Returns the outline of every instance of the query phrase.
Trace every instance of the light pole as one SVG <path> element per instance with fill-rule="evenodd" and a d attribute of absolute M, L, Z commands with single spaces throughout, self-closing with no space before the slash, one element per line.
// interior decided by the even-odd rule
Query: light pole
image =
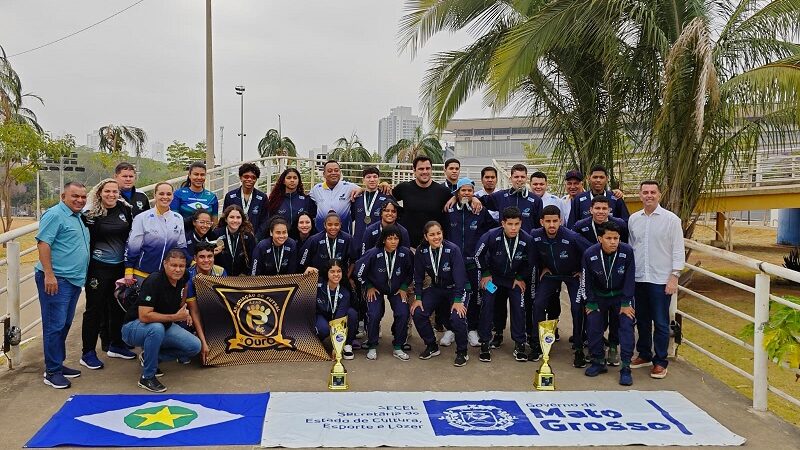
<path fill-rule="evenodd" d="M 214 125 L 213 102 L 213 88 L 212 33 L 212 19 L 211 21 L 212 7 L 211 0 L 206 0 L 206 65 L 206 150 L 205 161 L 209 169 L 215 167 L 214 156 Z"/>
<path fill-rule="evenodd" d="M 244 145 L 243 143 L 245 135 L 243 131 L 243 95 L 245 91 L 245 87 L 242 85 L 236 85 L 235 90 L 236 94 L 240 96 L 241 101 L 240 126 L 240 134 L 239 132 L 240 140 L 240 160 L 244 161 L 243 153 L 243 149 Z"/>

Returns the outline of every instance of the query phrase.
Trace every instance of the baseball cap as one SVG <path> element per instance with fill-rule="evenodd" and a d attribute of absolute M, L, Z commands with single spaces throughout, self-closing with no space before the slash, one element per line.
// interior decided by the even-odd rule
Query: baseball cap
<path fill-rule="evenodd" d="M 580 181 L 583 181 L 584 177 L 582 173 L 578 170 L 573 169 L 566 172 L 564 180 L 576 179 Z"/>

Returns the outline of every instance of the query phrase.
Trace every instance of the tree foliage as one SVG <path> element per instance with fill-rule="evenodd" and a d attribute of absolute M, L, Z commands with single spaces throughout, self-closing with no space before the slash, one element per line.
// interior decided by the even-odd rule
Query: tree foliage
<path fill-rule="evenodd" d="M 202 141 L 197 143 L 194 148 L 191 148 L 183 142 L 175 141 L 167 147 L 166 152 L 168 165 L 173 169 L 185 170 L 192 162 L 205 160 L 206 144 Z"/>
<path fill-rule="evenodd" d="M 44 159 L 55 159 L 69 155 L 75 145 L 74 139 L 70 136 L 60 139 L 52 139 L 49 135 L 41 134 L 30 124 L 11 121 L 0 124 L 0 202 L 2 202 L 3 212 L 2 228 L 4 232 L 10 230 L 12 220 L 11 200 L 12 190 L 15 185 L 26 183 L 33 179 L 41 164 Z"/>
<path fill-rule="evenodd" d="M 270 129 L 263 138 L 259 141 L 258 148 L 259 153 L 262 158 L 273 156 L 285 156 L 296 157 L 297 155 L 296 147 L 293 141 L 288 137 L 282 136 L 278 130 Z"/>
<path fill-rule="evenodd" d="M 132 156 L 139 158 L 144 154 L 144 145 L 147 139 L 147 136 L 144 130 L 138 127 L 126 125 L 118 125 L 110 124 L 99 128 L 98 133 L 100 138 L 99 145 L 99 149 L 110 153 L 120 157 L 124 148 L 132 149 Z"/>
<path fill-rule="evenodd" d="M 334 143 L 335 147 L 329 154 L 329 159 L 336 160 L 342 162 L 371 162 L 372 156 L 368 150 L 364 146 L 355 132 L 354 131 L 349 139 L 343 136 L 337 139 Z"/>
<path fill-rule="evenodd" d="M 430 157 L 433 164 L 442 164 L 444 152 L 439 139 L 439 135 L 432 132 L 424 133 L 421 127 L 415 127 L 414 136 L 410 139 L 401 139 L 394 145 L 388 148 L 385 155 L 386 162 L 390 162 L 395 161 L 399 163 L 410 163 L 418 156 L 424 155 Z"/>
<path fill-rule="evenodd" d="M 42 133 L 42 128 L 39 124 L 35 113 L 24 105 L 24 100 L 29 99 L 36 100 L 43 104 L 41 97 L 31 93 L 24 92 L 20 77 L 11 65 L 2 46 L 0 46 L 0 122 L 13 122 L 21 124 L 27 124 L 31 126 L 38 132 Z"/>

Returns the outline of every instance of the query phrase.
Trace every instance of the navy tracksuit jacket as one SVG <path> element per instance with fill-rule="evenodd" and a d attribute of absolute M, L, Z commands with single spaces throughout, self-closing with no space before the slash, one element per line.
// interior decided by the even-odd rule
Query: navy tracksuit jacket
<path fill-rule="evenodd" d="M 593 195 L 590 191 L 585 191 L 573 197 L 570 211 L 570 215 L 567 222 L 567 226 L 571 228 L 580 220 L 591 216 L 590 208 Z M 623 199 L 616 199 L 611 191 L 607 190 L 603 195 L 607 197 L 609 201 L 610 214 L 627 222 L 630 216 L 630 214 Z"/>
<path fill-rule="evenodd" d="M 266 236 L 266 232 L 268 221 L 268 197 L 266 193 L 254 188 L 251 194 L 250 199 L 249 206 L 246 213 L 251 224 L 252 224 L 256 239 L 261 240 Z M 223 210 L 231 205 L 237 205 L 243 208 L 243 201 L 241 187 L 230 191 L 224 196 Z"/>
<path fill-rule="evenodd" d="M 599 225 L 592 226 L 593 222 L 592 216 L 577 221 L 571 228 L 571 229 L 581 235 L 591 243 L 593 244 L 598 241 L 598 237 L 596 234 L 596 230 Z M 617 217 L 609 216 L 607 220 L 617 224 L 621 229 L 620 236 L 620 240 L 626 244 L 628 241 L 628 231 L 627 222 Z"/>
<path fill-rule="evenodd" d="M 540 227 L 540 215 L 543 208 L 543 203 L 541 199 L 526 188 L 516 191 L 509 189 L 497 191 L 479 198 L 485 207 L 493 211 L 498 211 L 502 218 L 502 212 L 505 208 L 513 206 L 518 208 L 521 212 L 522 230 L 529 233 L 534 229 Z"/>
<path fill-rule="evenodd" d="M 321 278 L 325 266 L 331 258 L 337 260 L 342 264 L 345 278 L 347 275 L 347 268 L 353 263 L 354 259 L 352 255 L 352 237 L 346 232 L 340 231 L 336 237 L 332 239 L 327 236 L 327 232 L 323 231 L 309 238 L 303 247 L 300 252 L 299 266 L 304 269 L 308 267 L 315 267 L 319 269 Z"/>
<path fill-rule="evenodd" d="M 315 325 L 319 338 L 325 340 L 330 334 L 330 330 L 329 321 L 347 316 L 347 334 L 345 344 L 351 345 L 357 331 L 358 323 L 357 312 L 351 307 L 350 296 L 350 291 L 344 286 L 340 285 L 338 296 L 336 294 L 335 290 L 330 290 L 327 282 L 317 284 L 316 305 L 316 320 Z"/>
<path fill-rule="evenodd" d="M 291 238 L 287 238 L 286 242 L 280 248 L 276 248 L 273 244 L 273 240 L 270 236 L 258 243 L 253 253 L 253 260 L 252 275 L 281 275 L 298 273 L 298 267 L 299 251 L 296 241 Z"/>

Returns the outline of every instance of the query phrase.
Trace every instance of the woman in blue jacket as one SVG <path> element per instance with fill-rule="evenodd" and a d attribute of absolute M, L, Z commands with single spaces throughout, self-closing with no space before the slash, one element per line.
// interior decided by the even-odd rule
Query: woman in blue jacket
<path fill-rule="evenodd" d="M 398 203 L 393 198 L 382 205 L 380 214 L 381 220 L 368 226 L 365 230 L 360 248 L 360 255 L 364 254 L 369 250 L 375 247 L 378 242 L 383 228 L 391 225 L 397 227 L 400 233 L 401 240 L 400 245 L 406 247 L 412 247 L 407 229 L 397 222 L 399 207 Z"/>
<path fill-rule="evenodd" d="M 309 212 L 312 218 L 316 216 L 316 205 L 309 195 L 305 195 L 303 184 L 298 170 L 294 168 L 287 168 L 279 177 L 274 187 L 268 196 L 268 211 L 269 217 L 280 216 L 284 218 L 289 224 L 293 223 L 301 212 Z"/>
<path fill-rule="evenodd" d="M 458 367 L 465 365 L 468 359 L 467 350 L 467 324 L 466 320 L 467 306 L 465 302 L 466 269 L 464 259 L 458 247 L 451 242 L 444 240 L 442 227 L 437 221 L 428 221 L 423 228 L 424 243 L 419 246 L 414 256 L 414 269 L 415 299 L 410 308 L 416 328 L 426 345 L 426 349 L 419 355 L 420 359 L 428 359 L 441 353 L 430 321 L 431 314 L 437 310 L 450 312 L 449 320 L 450 330 L 455 333 L 455 339 L 457 347 L 454 365 Z M 430 277 L 430 286 L 423 288 L 425 276 Z"/>
<path fill-rule="evenodd" d="M 346 287 L 342 288 L 341 284 L 344 266 L 338 260 L 329 260 L 325 267 L 320 270 L 324 280 L 318 284 L 316 303 L 316 328 L 318 337 L 324 342 L 330 335 L 329 321 L 347 316 L 347 334 L 342 354 L 343 358 L 351 361 L 354 357 L 352 344 L 357 328 L 357 313 L 350 305 L 350 292 Z"/>
<path fill-rule="evenodd" d="M 290 238 L 288 232 L 288 225 L 285 219 L 279 216 L 271 219 L 268 226 L 268 237 L 260 241 L 254 250 L 253 257 L 252 275 L 282 275 L 298 273 L 298 266 L 299 250 L 294 239 Z"/>
<path fill-rule="evenodd" d="M 234 204 L 227 207 L 220 218 L 219 227 L 212 233 L 217 240 L 222 239 L 223 243 L 222 251 L 215 256 L 215 263 L 225 269 L 229 276 L 249 275 L 252 271 L 252 256 L 256 244 L 253 227 L 241 206 Z"/>
<path fill-rule="evenodd" d="M 342 223 L 338 214 L 332 211 L 325 216 L 324 226 L 325 230 L 316 234 L 308 239 L 301 251 L 299 265 L 304 268 L 314 268 L 319 269 L 325 267 L 329 260 L 336 260 L 340 261 L 348 276 L 350 273 L 349 269 L 354 259 L 352 256 L 352 237 L 347 232 L 341 231 Z"/>
<path fill-rule="evenodd" d="M 393 356 L 405 362 L 409 357 L 402 348 L 407 339 L 409 312 L 407 289 L 413 278 L 413 256 L 409 248 L 400 246 L 401 233 L 396 226 L 389 226 L 382 229 L 378 245 L 366 252 L 356 264 L 356 276 L 365 291 L 364 295 L 367 302 L 367 325 L 368 347 L 367 360 L 377 360 L 377 348 L 380 323 L 384 310 L 383 305 L 384 297 L 388 297 L 389 303 L 393 311 L 394 320 L 392 325 L 393 341 Z"/>
<path fill-rule="evenodd" d="M 191 218 L 195 210 L 202 208 L 208 210 L 211 214 L 214 221 L 218 215 L 219 202 L 216 195 L 204 186 L 206 178 L 206 166 L 200 162 L 195 162 L 190 165 L 187 178 L 176 192 L 170 206 L 172 210 L 177 212 L 186 220 Z"/>
<path fill-rule="evenodd" d="M 134 217 L 125 252 L 125 279 L 128 284 L 133 284 L 134 278 L 142 280 L 152 273 L 160 270 L 165 255 L 173 248 L 186 249 L 186 238 L 184 230 L 184 218 L 176 212 L 170 210 L 170 205 L 173 199 L 173 188 L 169 183 L 161 182 L 156 185 L 155 192 L 155 207 Z"/>

